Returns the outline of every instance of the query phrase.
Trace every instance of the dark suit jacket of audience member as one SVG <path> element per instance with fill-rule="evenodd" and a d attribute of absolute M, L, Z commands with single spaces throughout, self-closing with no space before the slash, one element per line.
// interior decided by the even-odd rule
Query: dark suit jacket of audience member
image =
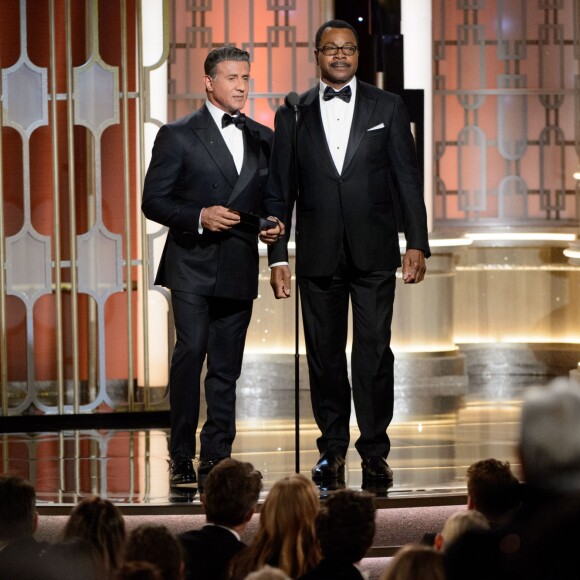
<path fill-rule="evenodd" d="M 186 580 L 225 580 L 227 576 L 228 565 L 233 556 L 246 546 L 243 542 L 239 541 L 232 532 L 222 527 L 214 525 L 207 525 L 200 529 L 187 532 L 179 536 L 186 555 Z"/>
<path fill-rule="evenodd" d="M 527 489 L 522 506 L 507 524 L 495 530 L 467 532 L 449 547 L 444 554 L 447 580 L 535 580 L 575 580 L 580 577 L 578 550 L 580 543 L 580 493 L 557 494 Z"/>
<path fill-rule="evenodd" d="M 40 567 L 40 556 L 42 552 L 48 544 L 44 542 L 37 542 L 32 536 L 9 543 L 4 549 L 0 550 L 0 580 L 38 580 L 42 578 Z"/>
<path fill-rule="evenodd" d="M 363 577 L 359 569 L 354 565 L 349 563 L 332 561 L 323 559 L 315 568 L 300 578 L 300 580 L 362 580 Z"/>

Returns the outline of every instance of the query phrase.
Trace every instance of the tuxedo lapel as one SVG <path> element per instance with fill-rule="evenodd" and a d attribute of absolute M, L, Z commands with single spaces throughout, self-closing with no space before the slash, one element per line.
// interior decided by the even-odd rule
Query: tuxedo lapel
<path fill-rule="evenodd" d="M 205 104 L 192 118 L 190 122 L 190 126 L 193 132 L 197 134 L 201 142 L 222 172 L 233 190 L 238 180 L 238 173 L 232 156 L 220 132 L 212 118 Z"/>
<path fill-rule="evenodd" d="M 241 172 L 232 191 L 228 200 L 228 205 L 231 205 L 232 203 L 247 186 L 257 171 L 260 153 L 260 135 L 258 131 L 251 131 L 246 125 L 243 129 L 244 143 L 244 157 Z"/>
<path fill-rule="evenodd" d="M 318 85 L 307 93 L 303 103 L 298 107 L 302 117 L 304 125 L 311 136 L 312 141 L 319 151 L 322 158 L 332 172 L 338 176 L 338 173 L 329 148 L 322 123 L 319 95 L 319 89 Z"/>
<path fill-rule="evenodd" d="M 344 161 L 342 174 L 344 174 L 353 158 L 359 145 L 369 126 L 369 121 L 372 114 L 377 103 L 377 98 L 369 95 L 362 84 L 358 82 L 355 104 L 355 109 L 347 148 Z"/>

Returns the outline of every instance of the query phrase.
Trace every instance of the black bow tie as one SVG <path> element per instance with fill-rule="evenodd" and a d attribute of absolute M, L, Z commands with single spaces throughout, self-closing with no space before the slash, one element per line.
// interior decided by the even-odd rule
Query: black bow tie
<path fill-rule="evenodd" d="M 246 118 L 245 114 L 241 113 L 233 117 L 226 113 L 223 114 L 222 121 L 222 129 L 228 126 L 231 124 L 235 124 L 236 127 L 241 130 L 245 126 Z"/>
<path fill-rule="evenodd" d="M 348 103 L 350 102 L 352 93 L 350 86 L 343 87 L 340 91 L 336 91 L 329 86 L 327 86 L 324 92 L 323 97 L 324 101 L 328 101 L 336 97 L 337 97 Z"/>

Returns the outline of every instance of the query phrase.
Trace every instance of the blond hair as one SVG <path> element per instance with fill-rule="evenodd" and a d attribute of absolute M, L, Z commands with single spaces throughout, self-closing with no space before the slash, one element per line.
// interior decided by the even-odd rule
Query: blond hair
<path fill-rule="evenodd" d="M 268 494 L 260 514 L 260 526 L 252 543 L 232 559 L 230 566 L 230 579 L 243 579 L 251 572 L 268 565 L 277 567 L 293 578 L 297 578 L 316 566 L 321 558 L 315 531 L 315 519 L 319 509 L 319 501 L 317 489 L 311 480 L 300 474 L 295 474 L 277 481 Z"/>
<path fill-rule="evenodd" d="M 435 550 L 428 546 L 417 544 L 408 544 L 399 550 L 380 577 L 380 580 L 445 580 L 445 573 L 442 553 Z"/>

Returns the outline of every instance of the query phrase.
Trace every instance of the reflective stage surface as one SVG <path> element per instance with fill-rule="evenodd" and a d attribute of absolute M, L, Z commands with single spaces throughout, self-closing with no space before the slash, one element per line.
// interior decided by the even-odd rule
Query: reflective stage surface
<path fill-rule="evenodd" d="M 39 506 L 47 508 L 76 503 L 81 497 L 96 494 L 126 506 L 167 506 L 185 502 L 199 505 L 199 495 L 192 491 L 176 493 L 169 489 L 167 468 L 168 450 L 168 428 L 130 429 L 119 429 L 29 433 L 10 433 L 1 436 L 2 471 L 21 474 L 32 482 L 37 490 Z M 396 404 L 395 417 L 389 431 L 393 447 L 388 461 L 394 471 L 394 485 L 387 498 L 415 498 L 441 496 L 441 504 L 465 493 L 465 471 L 472 462 L 488 457 L 509 460 L 516 475 L 520 475 L 516 452 L 521 401 L 525 386 L 504 387 L 494 393 L 488 388 L 472 388 L 462 397 L 435 397 L 418 401 L 400 396 Z M 276 480 L 295 471 L 294 391 L 287 388 L 258 393 L 245 386 L 238 395 L 238 432 L 234 447 L 234 457 L 254 464 L 263 474 L 265 494 Z M 300 390 L 300 471 L 307 475 L 318 458 L 316 447 L 317 430 L 313 420 L 307 390 Z M 347 458 L 346 485 L 357 489 L 361 484 L 360 460 L 353 444 L 358 434 L 353 410 L 351 447 Z"/>

